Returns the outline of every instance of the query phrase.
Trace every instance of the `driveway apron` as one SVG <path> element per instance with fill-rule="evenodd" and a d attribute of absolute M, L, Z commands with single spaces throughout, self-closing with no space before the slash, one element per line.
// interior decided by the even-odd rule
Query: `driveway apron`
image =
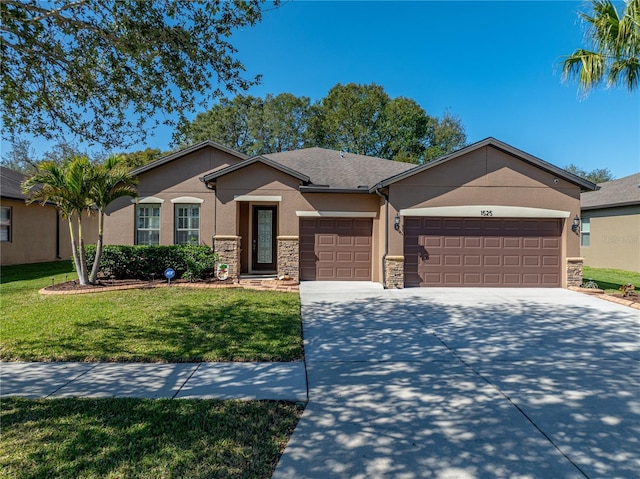
<path fill-rule="evenodd" d="M 308 283 L 300 284 L 310 401 L 277 467 L 274 478 L 586 478 L 634 478 L 640 475 L 640 322 L 639 311 L 562 289 L 422 289 L 384 290 L 374 283 Z"/>

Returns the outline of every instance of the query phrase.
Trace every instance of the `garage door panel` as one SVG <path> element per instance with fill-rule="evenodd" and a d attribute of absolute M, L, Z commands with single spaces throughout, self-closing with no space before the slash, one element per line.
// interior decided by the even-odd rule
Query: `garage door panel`
<path fill-rule="evenodd" d="M 372 250 L 372 220 L 359 218 L 322 218 L 320 219 L 304 219 L 300 221 L 301 234 L 300 257 L 300 279 L 305 280 L 371 280 Z M 416 277 L 418 266 L 416 261 Z"/>
<path fill-rule="evenodd" d="M 559 287 L 561 279 L 561 222 L 556 219 L 511 219 L 489 218 L 458 219 L 454 218 L 405 218 L 405 225 L 412 224 L 412 231 L 405 230 L 405 285 L 410 286 L 493 286 L 497 287 L 538 286 Z M 463 229 L 455 230 L 461 224 Z"/>

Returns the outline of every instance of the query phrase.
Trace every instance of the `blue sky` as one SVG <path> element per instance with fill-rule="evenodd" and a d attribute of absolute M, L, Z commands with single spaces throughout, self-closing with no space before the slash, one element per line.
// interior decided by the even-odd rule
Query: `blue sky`
<path fill-rule="evenodd" d="M 383 86 L 391 97 L 403 96 L 414 99 L 431 115 L 441 115 L 446 109 L 463 119 L 469 143 L 491 136 L 561 167 L 573 163 L 587 170 L 607 167 L 619 178 L 640 171 L 640 91 L 630 95 L 626 90 L 599 88 L 583 99 L 574 83 L 562 83 L 560 73 L 562 56 L 583 45 L 584 31 L 576 13 L 587 5 L 580 1 L 485 1 L 401 2 L 285 1 L 280 8 L 267 12 L 259 25 L 238 32 L 231 38 L 249 74 L 262 74 L 262 83 L 247 93 L 258 96 L 287 92 L 317 100 L 325 96 L 330 88 L 338 82 L 375 83 Z M 172 130 L 159 128 L 146 143 L 132 148 L 155 147 L 168 150 Z M 37 148 L 45 148 L 41 142 L 33 142 Z"/>

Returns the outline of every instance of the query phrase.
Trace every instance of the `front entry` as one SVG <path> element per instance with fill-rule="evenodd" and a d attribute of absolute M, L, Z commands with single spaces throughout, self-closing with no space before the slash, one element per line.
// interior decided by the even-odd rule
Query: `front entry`
<path fill-rule="evenodd" d="M 277 206 L 253 206 L 252 219 L 252 247 L 251 262 L 253 271 L 276 271 L 276 247 L 277 225 Z"/>

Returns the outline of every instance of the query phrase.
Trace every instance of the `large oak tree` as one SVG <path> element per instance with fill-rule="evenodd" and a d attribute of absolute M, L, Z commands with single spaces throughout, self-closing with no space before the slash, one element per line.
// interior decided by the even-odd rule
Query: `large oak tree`
<path fill-rule="evenodd" d="M 126 0 L 4 0 L 0 3 L 1 25 L 1 83 L 3 135 L 8 139 L 24 133 L 57 140 L 71 133 L 82 139 L 102 144 L 105 148 L 122 147 L 144 140 L 149 119 L 161 111 L 164 124 L 180 124 L 185 121 L 185 114 L 225 94 L 245 90 L 258 81 L 259 77 L 245 78 L 244 69 L 230 40 L 233 30 L 255 24 L 260 20 L 265 6 L 264 0 L 213 0 L 198 2 L 186 0 L 139 1 Z"/>

